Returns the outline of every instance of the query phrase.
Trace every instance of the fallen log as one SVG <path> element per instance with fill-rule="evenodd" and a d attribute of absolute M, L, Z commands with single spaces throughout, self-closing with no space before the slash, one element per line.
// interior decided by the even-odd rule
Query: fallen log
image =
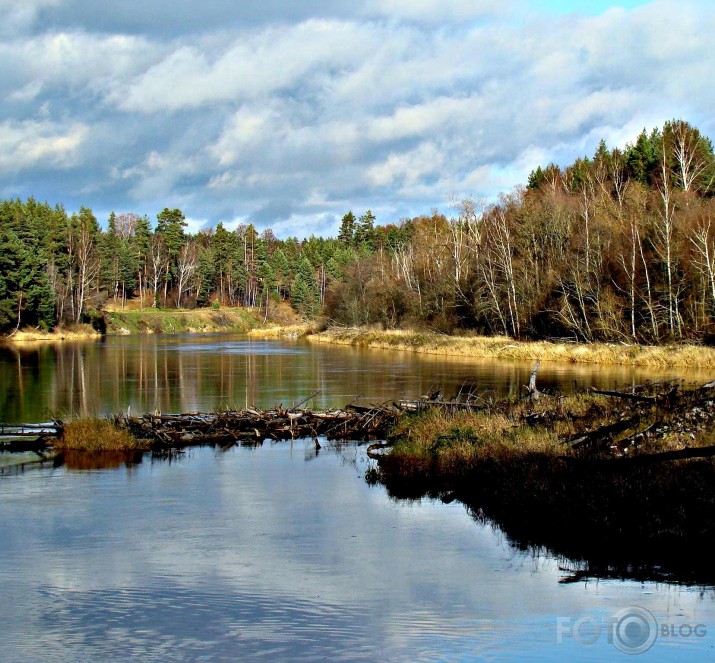
<path fill-rule="evenodd" d="M 653 396 L 646 396 L 638 394 L 606 390 L 602 390 L 592 387 L 591 391 L 596 394 L 641 402 L 653 403 L 657 403 L 659 397 Z"/>
<path fill-rule="evenodd" d="M 639 424 L 641 420 L 641 416 L 636 416 L 613 423 L 602 426 L 594 430 L 575 436 L 565 442 L 575 449 L 591 444 L 593 444 L 601 440 L 612 440 L 614 434 L 629 430 Z"/>
<path fill-rule="evenodd" d="M 677 450 L 648 454 L 642 454 L 633 456 L 629 456 L 609 460 L 609 462 L 627 465 L 643 465 L 661 462 L 698 458 L 705 458 L 715 456 L 715 445 L 712 446 L 688 448 Z"/>

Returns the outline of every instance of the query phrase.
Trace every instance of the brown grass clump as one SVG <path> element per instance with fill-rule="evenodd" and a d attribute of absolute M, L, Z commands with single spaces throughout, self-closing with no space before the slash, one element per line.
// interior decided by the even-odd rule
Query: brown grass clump
<path fill-rule="evenodd" d="M 64 432 L 61 438 L 54 445 L 57 450 L 80 450 L 88 452 L 131 451 L 143 449 L 145 445 L 126 430 L 118 427 L 112 422 L 106 419 L 94 418 L 81 418 L 69 422 L 64 425 Z"/>
<path fill-rule="evenodd" d="M 438 355 L 463 357 L 553 361 L 579 363 L 612 364 L 657 367 L 689 367 L 706 368 L 715 367 L 715 349 L 696 345 L 649 346 L 596 343 L 589 344 L 539 341 L 528 342 L 516 341 L 507 337 L 449 336 L 432 332 L 395 330 L 379 330 L 363 328 L 333 328 L 308 336 L 309 341 L 407 351 Z"/>

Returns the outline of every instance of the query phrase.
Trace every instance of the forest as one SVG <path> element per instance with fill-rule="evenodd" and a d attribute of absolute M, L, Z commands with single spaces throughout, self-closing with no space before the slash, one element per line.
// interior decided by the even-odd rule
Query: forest
<path fill-rule="evenodd" d="M 330 324 L 422 328 L 448 333 L 466 330 L 482 334 L 502 334 L 518 339 L 564 339 L 583 342 L 604 341 L 649 344 L 682 340 L 711 341 L 715 336 L 715 162 L 711 141 L 695 127 L 680 119 L 649 132 L 645 130 L 623 149 L 610 149 L 602 140 L 593 156 L 580 158 L 566 168 L 551 164 L 536 167 L 525 184 L 493 201 L 468 199 L 452 202 L 449 216 L 437 212 L 379 225 L 370 209 L 358 216 L 349 211 L 343 216 L 338 236 L 278 239 L 270 229 L 260 232 L 250 223 L 229 231 L 224 224 L 190 235 L 182 210 L 166 208 L 153 220 L 135 213 L 111 214 L 103 229 L 89 207 L 69 215 L 62 206 L 21 199 L 0 201 L 0 330 L 7 333 L 21 326 L 45 327 L 97 320 L 106 304 L 180 308 L 238 306 L 262 310 L 268 319 L 278 303 L 285 300 L 306 320 L 324 316 Z"/>

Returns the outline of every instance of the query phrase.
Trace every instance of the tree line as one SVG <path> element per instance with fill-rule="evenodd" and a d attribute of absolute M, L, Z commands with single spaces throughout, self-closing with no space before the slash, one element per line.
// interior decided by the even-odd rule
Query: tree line
<path fill-rule="evenodd" d="M 164 208 L 157 216 L 154 225 L 148 217 L 133 213 L 111 214 L 104 230 L 90 208 L 69 215 L 61 205 L 52 206 L 31 198 L 25 201 L 17 199 L 0 201 L 0 330 L 7 332 L 25 325 L 49 329 L 61 323 L 93 322 L 109 301 L 120 307 L 132 299 L 142 307 L 181 308 L 239 306 L 269 310 L 279 301 L 289 301 L 298 313 L 309 319 L 319 316 L 329 285 L 343 278 L 345 267 L 371 252 L 375 217 L 369 210 L 357 220 L 352 213 L 345 214 L 343 239 L 318 238 L 278 240 L 270 229 L 259 233 L 251 223 L 229 231 L 223 224 L 194 234 L 186 232 L 187 223 L 181 210 Z"/>
<path fill-rule="evenodd" d="M 400 223 L 405 240 L 386 247 L 379 245 L 372 255 L 348 265 L 344 277 L 327 293 L 326 314 L 346 324 L 423 325 L 448 333 L 460 329 L 525 338 L 654 343 L 683 339 L 701 339 L 712 335 L 715 310 L 715 160 L 711 141 L 686 121 L 674 120 L 650 132 L 645 131 L 623 149 L 609 149 L 602 140 L 593 156 L 581 158 L 563 169 L 554 164 L 534 169 L 526 185 L 500 197 L 496 203 L 474 200 L 457 201 L 451 218 L 435 213 Z"/>
<path fill-rule="evenodd" d="M 380 226 L 370 210 L 359 216 L 346 212 L 336 238 L 277 239 L 270 229 L 260 233 L 250 223 L 229 231 L 223 224 L 195 234 L 187 233 L 185 217 L 179 209 L 164 209 L 154 221 L 133 213 L 111 214 L 104 230 L 88 207 L 70 215 L 62 208 L 33 200 L 0 202 L 0 327 L 6 331 L 21 325 L 53 326 L 61 322 L 89 321 L 110 300 L 120 305 L 131 299 L 146 307 L 242 306 L 270 311 L 277 301 L 287 301 L 306 319 L 323 315 L 336 324 L 426 327 L 447 333 L 463 329 L 518 338 L 549 338 L 653 343 L 710 336 L 715 312 L 715 158 L 710 140 L 685 121 L 674 120 L 650 132 L 644 131 L 622 150 L 600 143 L 594 155 L 562 168 L 554 164 L 536 167 L 526 184 L 492 202 L 470 199 L 453 202 L 451 216 L 435 213 Z"/>

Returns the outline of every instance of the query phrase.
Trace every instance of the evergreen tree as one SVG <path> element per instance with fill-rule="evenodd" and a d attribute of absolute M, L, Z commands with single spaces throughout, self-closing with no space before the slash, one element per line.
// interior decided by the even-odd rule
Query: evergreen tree
<path fill-rule="evenodd" d="M 351 210 L 342 217 L 342 219 L 338 239 L 342 243 L 350 246 L 353 242 L 356 225 L 356 219 Z"/>
<path fill-rule="evenodd" d="M 147 288 L 147 264 L 151 241 L 151 228 L 149 218 L 145 215 L 137 218 L 134 233 L 129 242 L 132 259 L 136 272 L 136 280 L 139 293 L 140 301 L 142 308 L 144 301 L 144 293 Z"/>
<path fill-rule="evenodd" d="M 360 216 L 355 232 L 354 239 L 354 245 L 363 252 L 370 253 L 374 251 L 376 238 L 375 229 L 375 217 L 369 208 L 364 214 Z"/>
<path fill-rule="evenodd" d="M 527 188 L 531 190 L 535 190 L 540 188 L 541 184 L 545 181 L 545 177 L 543 169 L 539 166 L 529 174 L 527 184 Z"/>
<path fill-rule="evenodd" d="M 662 136 L 659 131 L 655 128 L 649 136 L 644 128 L 634 145 L 626 145 L 625 158 L 630 177 L 646 186 L 651 186 L 656 179 L 660 157 Z"/>
<path fill-rule="evenodd" d="M 157 224 L 155 233 L 163 238 L 164 244 L 166 248 L 168 260 L 168 268 L 164 276 L 164 306 L 166 306 L 167 296 L 169 285 L 172 284 L 176 276 L 178 258 L 182 247 L 186 242 L 186 236 L 183 229 L 187 226 L 184 214 L 178 209 L 169 210 L 168 208 L 164 208 L 157 216 Z"/>

